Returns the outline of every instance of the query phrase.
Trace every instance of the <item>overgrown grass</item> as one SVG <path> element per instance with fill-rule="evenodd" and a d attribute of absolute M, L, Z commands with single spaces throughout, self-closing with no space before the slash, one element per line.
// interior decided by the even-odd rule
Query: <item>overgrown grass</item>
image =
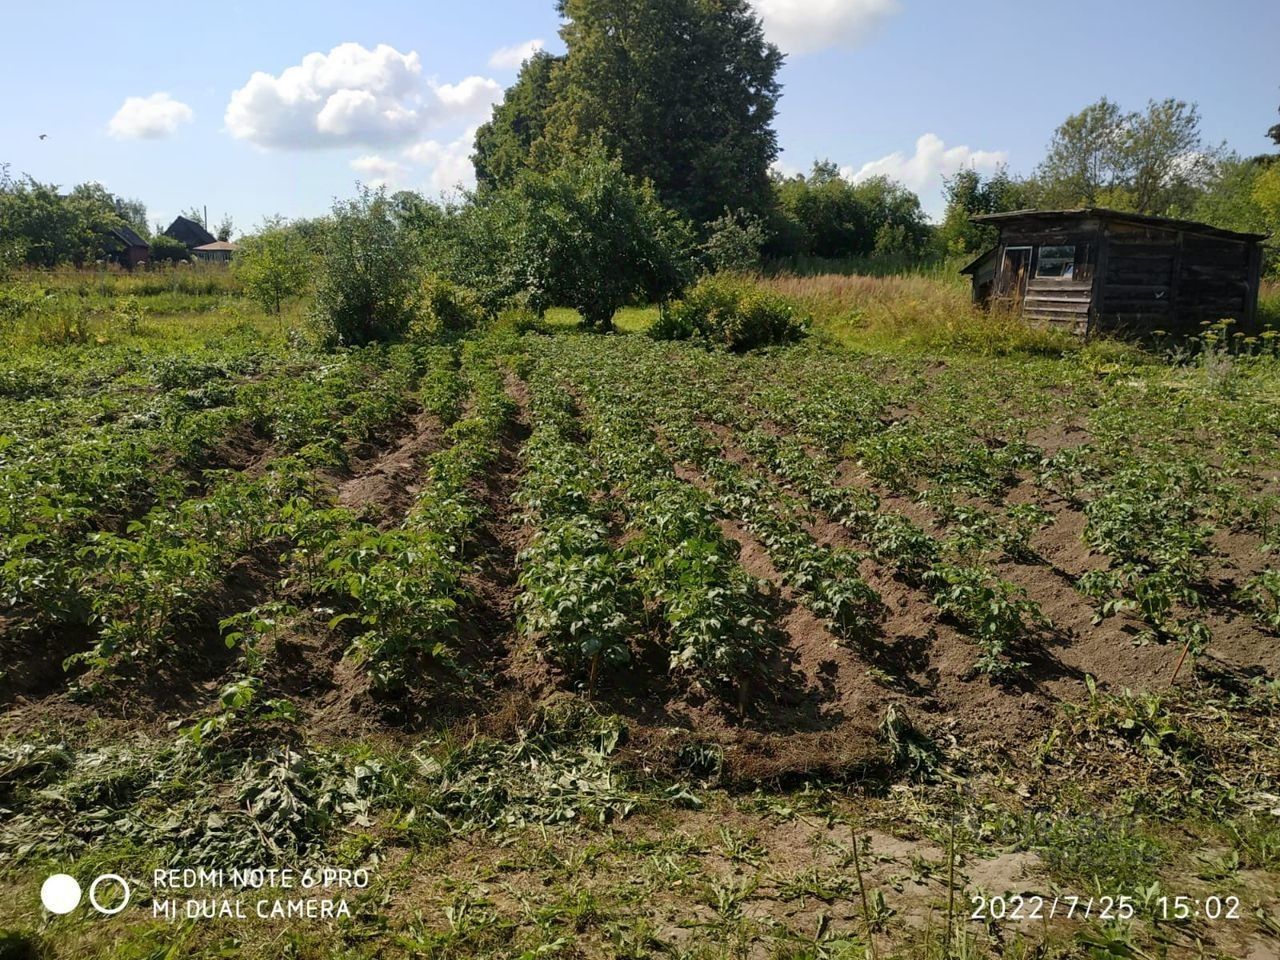
<path fill-rule="evenodd" d="M 1080 348 L 1079 342 L 1065 333 L 1033 327 L 1018 317 L 1006 313 L 981 311 L 972 305 L 967 282 L 961 277 L 916 275 L 885 277 L 828 274 L 816 276 L 775 276 L 761 280 L 766 287 L 796 300 L 813 318 L 813 329 L 846 346 L 883 349 L 892 348 L 926 352 L 958 352 L 988 355 L 1033 354 L 1057 356 Z"/>

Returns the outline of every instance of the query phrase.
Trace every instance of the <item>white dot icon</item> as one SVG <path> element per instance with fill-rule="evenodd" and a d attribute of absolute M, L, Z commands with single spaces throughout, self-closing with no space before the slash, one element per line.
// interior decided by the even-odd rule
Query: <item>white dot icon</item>
<path fill-rule="evenodd" d="M 43 906 L 51 913 L 60 915 L 69 913 L 77 907 L 81 899 L 81 887 L 75 878 L 67 874 L 60 873 L 49 876 L 42 885 L 40 893 Z"/>

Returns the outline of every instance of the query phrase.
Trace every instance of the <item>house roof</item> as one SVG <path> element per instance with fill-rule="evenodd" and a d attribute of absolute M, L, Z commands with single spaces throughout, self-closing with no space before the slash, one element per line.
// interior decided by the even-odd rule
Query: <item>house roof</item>
<path fill-rule="evenodd" d="M 202 245 L 216 242 L 216 238 L 197 222 L 183 216 L 177 216 L 164 233 L 168 236 L 178 240 L 193 249 Z"/>
<path fill-rule="evenodd" d="M 970 217 L 971 222 L 997 224 L 1019 220 L 1049 218 L 1078 219 L 1095 218 L 1197 232 L 1226 239 L 1248 242 L 1258 242 L 1266 239 L 1271 235 L 1231 231 L 1195 221 L 1140 214 L 1098 207 L 1082 207 L 1062 210 L 1045 210 L 1027 209 L 998 213 L 975 215 Z"/>
<path fill-rule="evenodd" d="M 195 251 L 213 252 L 222 251 L 235 251 L 239 249 L 239 245 L 233 242 L 223 241 L 215 241 L 194 248 Z"/>
<path fill-rule="evenodd" d="M 149 246 L 148 242 L 144 239 L 129 226 L 126 224 L 112 228 L 109 232 L 116 237 L 127 246 L 132 247 L 138 246 L 145 247 Z"/>

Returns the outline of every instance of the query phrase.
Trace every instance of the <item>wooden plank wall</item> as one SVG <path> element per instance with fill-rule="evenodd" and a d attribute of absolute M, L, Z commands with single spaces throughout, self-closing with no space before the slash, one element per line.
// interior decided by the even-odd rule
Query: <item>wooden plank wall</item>
<path fill-rule="evenodd" d="M 1173 333 L 1195 333 L 1203 320 L 1213 322 L 1228 317 L 1244 322 L 1250 315 L 1249 244 L 1175 229 L 1110 222 L 1106 228 L 1108 253 L 1103 283 L 1103 323 L 1107 328 L 1138 331 L 1161 330 Z"/>

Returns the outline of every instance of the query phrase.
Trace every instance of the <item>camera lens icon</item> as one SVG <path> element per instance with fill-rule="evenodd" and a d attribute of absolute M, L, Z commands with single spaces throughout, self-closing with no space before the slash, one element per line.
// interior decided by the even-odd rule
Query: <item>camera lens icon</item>
<path fill-rule="evenodd" d="M 91 906 L 100 914 L 111 916 L 119 913 L 127 907 L 131 898 L 131 889 L 126 879 L 117 874 L 110 873 L 97 876 L 89 886 L 88 899 Z M 42 884 L 40 894 L 42 905 L 51 913 L 58 915 L 70 914 L 80 904 L 83 894 L 79 882 L 70 874 L 60 873 L 49 876 Z M 114 891 L 118 893 L 118 899 L 110 894 Z"/>

